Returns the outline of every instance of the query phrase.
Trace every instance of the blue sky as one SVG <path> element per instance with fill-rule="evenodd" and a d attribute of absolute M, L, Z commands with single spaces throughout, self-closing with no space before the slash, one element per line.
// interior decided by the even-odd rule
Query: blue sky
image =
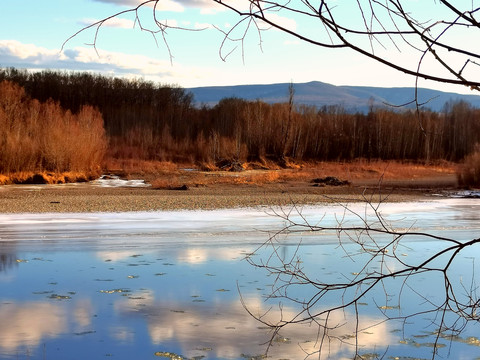
<path fill-rule="evenodd" d="M 207 0 L 165 0 L 160 3 L 162 7 L 157 13 L 158 18 L 169 25 L 192 29 L 192 31 L 169 29 L 166 37 L 170 51 L 166 47 L 161 36 L 157 36 L 158 46 L 152 35 L 139 29 L 138 24 L 134 27 L 134 14 L 127 14 L 106 23 L 99 33 L 95 50 L 91 45 L 94 38 L 94 31 L 86 31 L 67 42 L 61 51 L 62 44 L 75 32 L 90 23 L 136 5 L 139 0 L 2 0 L 0 19 L 0 66 L 33 69 L 77 70 L 108 74 L 121 77 L 134 77 L 187 87 L 218 85 L 259 84 L 294 82 L 321 81 L 338 85 L 360 85 L 390 87 L 415 85 L 414 79 L 346 50 L 330 50 L 303 43 L 289 35 L 273 30 L 263 31 L 260 39 L 257 31 L 250 31 L 243 44 L 227 42 L 223 50 L 224 55 L 236 48 L 224 61 L 219 53 L 224 39 L 223 31 L 228 31 L 239 19 L 237 15 Z M 286 26 L 294 30 L 318 31 L 317 24 L 304 22 L 299 19 L 280 18 Z M 467 89 L 426 82 L 421 82 L 420 86 L 466 93 Z M 422 0 L 421 10 L 437 8 L 434 1 Z M 151 9 L 147 9 L 142 18 L 145 26 L 149 25 Z M 397 53 L 408 61 L 408 52 Z"/>

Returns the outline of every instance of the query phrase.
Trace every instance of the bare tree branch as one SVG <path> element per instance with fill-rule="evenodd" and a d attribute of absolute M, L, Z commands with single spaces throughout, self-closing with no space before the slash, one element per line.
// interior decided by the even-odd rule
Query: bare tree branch
<path fill-rule="evenodd" d="M 227 32 L 222 31 L 224 38 L 220 45 L 220 56 L 224 61 L 232 51 L 223 56 L 223 50 L 228 42 L 241 43 L 242 58 L 244 58 L 244 41 L 251 30 L 256 31 L 262 43 L 260 22 L 315 46 L 334 49 L 347 48 L 402 73 L 436 82 L 468 86 L 473 89 L 480 90 L 480 80 L 476 75 L 478 70 L 468 66 L 475 64 L 480 57 L 480 51 L 474 39 L 480 35 L 480 24 L 474 17 L 480 10 L 479 6 L 454 5 L 450 2 L 442 0 L 431 4 L 432 18 L 423 19 L 420 15 L 415 13 L 416 8 L 410 2 L 402 0 L 353 0 L 342 3 L 331 0 L 302 0 L 298 2 L 287 0 L 246 0 L 240 1 L 210 0 L 239 15 L 239 21 Z M 158 6 L 161 0 L 147 0 L 133 8 L 118 12 L 81 29 L 66 40 L 63 46 L 73 38 L 90 28 L 95 28 L 92 45 L 96 47 L 100 28 L 110 19 L 134 12 L 136 21 L 142 31 L 146 31 L 154 36 L 161 35 L 172 60 L 172 54 L 166 38 L 168 29 L 186 29 L 171 26 L 164 22 L 158 20 Z M 304 31 L 286 28 L 276 15 L 302 22 L 303 20 L 316 21 L 318 25 L 317 29 L 311 27 Z M 152 8 L 151 16 L 156 28 L 147 28 L 142 25 L 140 9 L 148 6 Z M 402 56 L 410 52 L 418 57 L 416 66 L 405 63 Z M 472 39 L 464 45 L 459 44 L 457 40 L 459 36 Z M 466 68 L 475 72 L 475 76 L 464 76 Z M 356 7 L 358 19 L 352 16 Z M 440 69 L 430 65 L 434 63 L 440 64 Z M 432 15 L 436 12 L 440 14 L 436 19 Z M 422 67 L 428 57 L 429 64 Z M 232 35 L 238 31 L 240 36 Z M 463 64 L 457 67 L 457 63 Z"/>
<path fill-rule="evenodd" d="M 461 241 L 444 236 L 395 227 L 381 213 L 382 200 L 376 204 L 365 195 L 365 212 L 358 213 L 346 205 L 334 224 L 323 225 L 323 218 L 316 224 L 311 224 L 299 207 L 278 211 L 273 214 L 285 220 L 285 227 L 274 233 L 255 253 L 268 249 L 268 256 L 263 258 L 246 257 L 250 264 L 264 271 L 274 280 L 267 300 L 278 300 L 278 309 L 269 309 L 266 313 L 255 314 L 242 296 L 241 301 L 248 313 L 273 331 L 267 347 L 271 347 L 284 328 L 300 324 L 312 324 L 318 326 L 315 355 L 327 351 L 331 339 L 353 344 L 356 358 L 361 358 L 359 336 L 363 331 L 388 321 L 401 321 L 405 330 L 409 321 L 427 315 L 435 329 L 432 358 L 437 356 L 441 339 L 452 339 L 463 331 L 470 322 L 480 322 L 480 296 L 474 273 L 468 286 L 451 277 L 451 269 L 459 260 L 459 254 L 480 243 L 480 238 Z M 224 36 L 219 46 L 219 56 L 224 61 L 239 47 L 243 59 L 247 36 L 253 31 L 258 38 L 261 48 L 264 24 L 314 46 L 331 49 L 348 49 L 387 67 L 414 77 L 416 89 L 420 78 L 440 83 L 462 85 L 480 92 L 479 49 L 480 25 L 476 18 L 480 12 L 478 1 L 464 2 L 459 6 L 447 0 L 429 1 L 431 9 L 428 16 L 415 12 L 415 2 L 404 0 L 246 0 L 210 0 L 238 15 L 238 20 L 228 32 L 215 27 Z M 303 268 L 300 253 L 300 242 L 290 258 L 285 258 L 280 250 L 279 237 L 304 232 L 316 234 L 336 233 L 339 248 L 348 259 L 358 266 L 353 274 L 344 273 L 342 279 L 319 279 L 317 273 L 310 274 Z M 159 20 L 157 16 L 159 0 L 146 0 L 133 9 L 124 10 L 81 29 L 66 40 L 64 44 L 88 29 L 95 29 L 91 46 L 96 49 L 99 32 L 108 20 L 132 12 L 135 16 L 135 22 L 141 30 L 151 34 L 156 39 L 160 34 L 172 60 L 172 55 L 167 39 L 167 29 L 179 29 Z M 440 246 L 416 261 L 403 258 L 400 250 L 408 246 L 408 239 L 433 239 Z M 437 275 L 442 284 L 440 299 L 430 299 L 417 286 L 415 280 L 426 274 Z M 375 323 L 364 325 L 361 321 L 361 304 L 368 296 L 373 298 L 383 317 Z M 304 30 L 291 29 L 281 21 L 280 17 L 317 24 Z M 352 315 L 354 323 L 353 338 L 339 336 L 337 330 L 348 322 L 347 313 Z M 415 297 L 419 304 L 413 311 L 400 311 L 400 306 L 407 294 Z M 144 27 L 139 10 L 150 5 L 154 28 Z M 398 310 L 394 315 L 390 293 L 391 288 L 395 289 Z M 294 291 L 300 287 L 307 287 L 311 291 L 304 297 L 298 297 Z M 285 304 L 292 304 L 297 311 L 292 313 L 286 310 Z M 416 92 L 413 102 L 420 107 Z M 353 218 L 358 222 L 352 225 L 348 219 Z M 337 299 L 333 305 L 328 301 L 333 298 Z M 230 43 L 234 45 L 233 49 L 227 50 Z M 307 356 L 313 353 L 304 350 Z M 272 319 L 274 311 L 278 317 Z"/>
<path fill-rule="evenodd" d="M 121 11 L 104 18 L 82 28 L 66 39 L 61 46 L 61 50 L 64 49 L 68 42 L 77 37 L 81 34 L 91 29 L 95 29 L 92 42 L 89 45 L 93 46 L 98 55 L 97 45 L 99 33 L 101 29 L 109 20 L 120 17 L 120 16 L 133 13 L 135 18 L 134 24 L 138 26 L 141 31 L 151 34 L 157 46 L 158 46 L 158 41 L 157 36 L 160 35 L 168 52 L 171 64 L 173 61 L 173 55 L 167 39 L 167 31 L 170 29 L 188 31 L 201 31 L 206 29 L 195 29 L 168 25 L 168 21 L 160 21 L 157 15 L 158 11 L 158 6 L 161 0 L 145 0 L 136 7 Z M 141 9 L 148 6 L 152 6 L 151 17 L 155 25 L 154 29 L 143 25 L 143 17 L 140 13 Z"/>
<path fill-rule="evenodd" d="M 305 324 L 314 322 L 320 328 L 318 350 L 320 354 L 327 341 L 331 341 L 330 331 L 339 325 L 336 320 L 328 321 L 332 314 L 350 310 L 354 315 L 356 337 L 363 329 L 359 329 L 359 320 L 362 314 L 358 306 L 369 297 L 373 298 L 384 317 L 384 321 L 402 321 L 404 325 L 417 318 L 428 316 L 435 326 L 432 358 L 436 357 L 439 347 L 439 341 L 447 336 L 457 336 L 464 330 L 468 323 L 480 321 L 480 308 L 479 291 L 474 275 L 468 288 L 463 284 L 454 287 L 455 280 L 451 279 L 450 270 L 453 264 L 459 261 L 459 254 L 467 249 L 480 243 L 480 238 L 463 241 L 409 229 L 397 229 L 382 216 L 379 205 L 367 201 L 365 207 L 373 216 L 356 212 L 349 206 L 343 205 L 344 212 L 337 220 L 337 225 L 323 225 L 324 218 L 314 225 L 309 223 L 297 206 L 287 210 L 275 211 L 274 215 L 284 220 L 286 224 L 284 228 L 270 237 L 256 252 L 270 248 L 270 255 L 265 259 L 250 256 L 246 259 L 251 265 L 265 271 L 268 276 L 274 279 L 270 294 L 267 299 L 276 299 L 299 310 L 290 317 L 266 321 L 263 317 L 255 316 L 258 320 L 272 328 L 271 344 L 282 330 L 296 324 Z M 343 274 L 344 281 L 333 280 L 327 281 L 318 279 L 319 273 L 308 274 L 303 269 L 298 247 L 292 256 L 286 259 L 279 251 L 280 247 L 279 237 L 305 233 L 305 231 L 321 234 L 336 232 L 339 245 L 346 257 L 357 264 L 357 270 L 350 276 Z M 436 240 L 438 247 L 417 262 L 402 257 L 400 249 L 408 244 L 410 238 L 415 239 L 419 238 Z M 391 288 L 396 282 L 401 284 L 396 297 L 399 309 L 406 290 L 411 294 L 415 294 L 420 305 L 418 309 L 393 316 L 390 312 Z M 415 280 L 425 274 L 438 274 L 443 282 L 441 301 L 433 300 L 424 295 Z M 304 298 L 298 298 L 295 290 L 300 286 L 311 289 L 312 296 Z M 342 299 L 335 304 L 327 305 L 332 297 Z M 379 288 L 384 294 L 384 299 L 377 298 Z M 348 225 L 352 220 L 352 216 L 360 225 Z M 356 357 L 359 349 L 356 343 Z M 374 268 L 379 264 L 379 270 Z M 248 303 L 243 305 L 248 309 Z"/>

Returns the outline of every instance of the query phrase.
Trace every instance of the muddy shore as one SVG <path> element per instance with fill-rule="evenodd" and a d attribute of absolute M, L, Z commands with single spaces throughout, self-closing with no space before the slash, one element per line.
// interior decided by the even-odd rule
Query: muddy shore
<path fill-rule="evenodd" d="M 316 186 L 307 182 L 295 181 L 257 185 L 222 184 L 209 186 L 190 187 L 186 190 L 161 190 L 148 187 L 105 187 L 88 184 L 42 185 L 9 185 L 0 187 L 0 213 L 39 213 L 72 212 L 114 212 L 137 211 L 174 210 L 189 209 L 187 210 L 270 206 L 325 203 L 338 201 L 344 203 L 369 200 L 373 202 L 384 201 L 394 202 L 436 199 L 456 190 L 455 176 L 447 175 L 441 177 L 406 180 L 393 180 L 385 181 L 380 184 L 378 180 L 363 180 L 344 186 Z"/>

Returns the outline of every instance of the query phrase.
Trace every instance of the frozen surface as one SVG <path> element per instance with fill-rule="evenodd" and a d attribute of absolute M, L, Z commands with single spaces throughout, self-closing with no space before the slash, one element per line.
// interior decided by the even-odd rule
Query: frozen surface
<path fill-rule="evenodd" d="M 269 294 L 272 279 L 243 260 L 287 223 L 286 217 L 298 223 L 331 227 L 339 224 L 358 225 L 365 220 L 374 225 L 378 222 L 374 209 L 395 228 L 425 231 L 464 240 L 478 238 L 480 231 L 480 200 L 457 198 L 416 203 L 383 204 L 379 209 L 359 204 L 258 210 L 247 209 L 196 211 L 74 214 L 34 214 L 0 215 L 0 359 L 97 359 L 107 357 L 118 359 L 156 358 L 167 353 L 182 355 L 184 359 L 234 359 L 261 358 L 269 332 L 245 312 L 240 300 L 240 293 L 250 309 L 262 314 L 277 308 L 274 302 L 266 302 L 264 297 Z M 300 255 L 305 272 L 324 278 L 349 275 L 356 271 L 356 262 L 346 258 L 339 247 L 335 231 L 316 233 L 300 231 L 278 238 L 278 250 L 285 258 Z M 388 356 L 431 358 L 431 347 L 405 345 L 398 327 L 383 324 L 362 334 L 360 340 L 365 353 L 389 351 Z M 312 350 L 316 343 L 317 329 L 297 326 L 272 348 L 272 359 L 300 359 L 305 357 L 304 349 Z M 411 261 L 437 249 L 438 244 L 429 239 L 414 237 L 401 252 Z M 442 356 L 453 359 L 480 357 L 479 347 L 455 340 Z M 476 248 L 461 256 L 461 266 L 452 270 L 468 284 L 477 270 L 472 259 L 479 258 Z M 330 345 L 330 359 L 350 358 L 351 347 L 334 341 Z M 378 310 L 372 299 L 367 299 L 362 322 L 378 320 Z M 418 324 L 407 329 L 418 344 L 430 341 L 416 336 L 425 336 L 426 324 Z M 434 301 L 437 283 L 434 278 L 426 278 L 419 286 Z M 335 335 L 341 338 L 354 329 L 347 323 Z M 468 329 L 462 338 L 478 336 L 478 326 Z M 260 260 L 268 258 L 268 251 L 261 250 L 254 258 Z M 295 309 L 285 305 L 282 312 L 286 316 L 294 313 Z M 298 290 L 298 297 L 309 296 L 309 288 Z M 404 310 L 417 305 L 406 303 Z"/>
<path fill-rule="evenodd" d="M 0 238 L 2 242 L 15 241 L 49 241 L 60 240 L 64 241 L 63 246 L 90 245 L 107 246 L 121 245 L 128 241 L 130 246 L 167 245 L 171 243 L 183 243 L 212 246 L 235 243 L 247 243 L 258 244 L 263 242 L 266 236 L 281 229 L 288 224 L 287 218 L 297 223 L 331 227 L 340 225 L 362 225 L 365 220 L 372 224 L 378 223 L 374 209 L 394 228 L 400 228 L 446 234 L 453 231 L 457 232 L 478 230 L 480 222 L 480 200 L 461 198 L 412 203 L 387 203 L 378 207 L 362 204 L 327 205 L 319 207 L 306 206 L 302 207 L 266 208 L 262 210 L 240 209 L 201 211 L 169 211 L 147 212 L 105 213 L 65 213 L 43 214 L 0 214 Z M 316 243 L 320 239 L 305 234 L 304 241 Z M 322 244 L 333 239 L 321 239 Z M 16 245 L 21 246 L 27 244 L 21 242 Z M 299 241 L 293 237 L 292 242 Z"/>
<path fill-rule="evenodd" d="M 102 175 L 100 178 L 90 182 L 93 185 L 104 187 L 150 187 L 152 184 L 146 184 L 144 180 L 140 179 L 134 179 L 126 180 L 128 179 L 123 179 L 116 175 Z"/>

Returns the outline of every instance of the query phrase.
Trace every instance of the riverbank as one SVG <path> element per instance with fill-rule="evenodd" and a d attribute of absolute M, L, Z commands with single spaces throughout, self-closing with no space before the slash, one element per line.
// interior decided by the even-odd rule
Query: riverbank
<path fill-rule="evenodd" d="M 442 175 L 407 179 L 364 179 L 351 181 L 349 185 L 338 186 L 320 185 L 310 181 L 294 180 L 262 184 L 238 184 L 224 183 L 207 185 L 189 186 L 186 190 L 156 189 L 152 187 L 132 187 L 126 186 L 106 187 L 96 184 L 88 183 L 53 185 L 9 185 L 0 187 L 0 213 L 39 213 L 72 212 L 124 212 L 129 211 L 188 210 L 272 206 L 337 202 L 343 203 L 369 200 L 373 202 L 386 201 L 393 202 L 427 200 L 452 193 L 456 188 L 456 179 L 454 174 L 446 173 Z"/>

